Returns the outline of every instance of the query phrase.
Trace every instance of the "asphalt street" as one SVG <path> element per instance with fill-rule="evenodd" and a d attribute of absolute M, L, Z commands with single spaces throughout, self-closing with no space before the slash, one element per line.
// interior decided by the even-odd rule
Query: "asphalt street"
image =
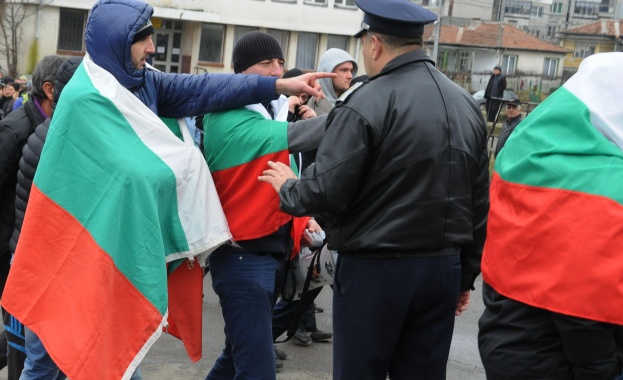
<path fill-rule="evenodd" d="M 217 297 L 211 287 L 211 280 L 208 274 L 204 282 L 203 338 L 203 359 L 193 364 L 186 355 L 182 342 L 164 333 L 148 353 L 143 362 L 143 375 L 145 380 L 200 380 L 204 379 L 220 352 L 224 342 L 223 321 Z M 469 309 L 456 319 L 454 333 L 448 366 L 447 380 L 483 380 L 485 377 L 477 347 L 477 321 L 483 310 L 481 291 L 481 278 L 476 283 L 477 290 L 473 292 Z M 277 380 L 330 380 L 332 371 L 332 343 L 314 343 L 310 346 L 302 347 L 289 342 L 278 345 L 290 355 L 284 362 L 284 368 L 278 371 Z M 331 298 L 332 294 L 330 288 L 325 287 L 317 299 L 317 305 L 324 308 L 324 312 L 316 314 L 318 326 L 321 330 L 332 331 L 331 321 L 332 315 Z M 0 371 L 0 379 L 7 379 L 7 368 Z"/>
<path fill-rule="evenodd" d="M 218 303 L 218 299 L 211 288 L 209 275 L 204 282 L 205 292 L 203 318 L 204 328 L 203 358 L 198 362 L 193 364 L 186 356 L 181 342 L 165 334 L 154 345 L 143 362 L 143 372 L 145 380 L 197 380 L 204 379 L 221 350 L 224 341 L 223 330 L 223 321 Z M 477 290 L 472 293 L 470 308 L 456 320 L 448 367 L 448 380 L 484 380 L 485 376 L 477 348 L 477 322 L 483 310 L 481 291 L 481 278 L 476 283 Z M 330 380 L 332 371 L 332 343 L 314 343 L 310 346 L 302 347 L 289 342 L 278 345 L 290 355 L 284 362 L 284 367 L 278 373 L 277 380 Z M 332 331 L 331 320 L 332 315 L 331 300 L 331 288 L 324 288 L 317 300 L 317 305 L 324 308 L 324 312 L 316 314 L 318 326 L 321 330 Z"/>

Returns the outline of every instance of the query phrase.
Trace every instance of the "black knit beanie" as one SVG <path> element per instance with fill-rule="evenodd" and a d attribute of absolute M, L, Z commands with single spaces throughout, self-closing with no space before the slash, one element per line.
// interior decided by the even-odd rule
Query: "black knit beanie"
<path fill-rule="evenodd" d="M 142 40 L 146 37 L 150 35 L 154 34 L 154 29 L 150 19 L 148 19 L 139 29 L 135 35 L 134 35 L 132 43 L 133 44 Z"/>
<path fill-rule="evenodd" d="M 246 34 L 240 38 L 234 47 L 232 59 L 235 73 L 239 73 L 264 60 L 277 59 L 284 59 L 283 53 L 277 40 L 269 34 L 258 31 L 253 31 Z"/>

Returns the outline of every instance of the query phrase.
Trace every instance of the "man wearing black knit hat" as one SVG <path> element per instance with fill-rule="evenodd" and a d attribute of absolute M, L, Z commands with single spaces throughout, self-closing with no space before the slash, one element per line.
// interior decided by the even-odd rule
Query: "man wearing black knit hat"
<path fill-rule="evenodd" d="M 301 237 L 306 228 L 313 232 L 322 230 L 314 220 L 307 218 L 293 218 L 279 210 L 279 199 L 269 185 L 257 183 L 257 179 L 268 160 L 290 163 L 290 154 L 316 149 L 323 135 L 326 116 L 293 122 L 287 122 L 289 101 L 284 95 L 275 100 L 228 111 L 206 114 L 204 118 L 204 151 L 235 245 L 223 245 L 208 257 L 214 292 L 219 296 L 225 323 L 225 347 L 206 379 L 227 379 L 240 378 L 275 379 L 276 375 L 273 351 L 272 324 L 272 310 L 281 281 L 277 273 L 285 258 L 299 251 Z M 233 64 L 235 73 L 255 74 L 265 77 L 279 77 L 283 75 L 284 57 L 278 42 L 265 32 L 251 32 L 244 35 L 236 44 L 233 51 Z"/>

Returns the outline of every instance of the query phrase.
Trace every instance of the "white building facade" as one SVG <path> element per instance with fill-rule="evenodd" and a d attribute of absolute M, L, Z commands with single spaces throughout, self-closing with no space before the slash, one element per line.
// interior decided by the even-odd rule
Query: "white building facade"
<path fill-rule="evenodd" d="M 155 29 L 154 42 L 156 50 L 152 64 L 157 68 L 166 72 L 189 73 L 218 72 L 227 73 L 233 72 L 231 57 L 235 42 L 248 31 L 261 30 L 273 35 L 281 44 L 286 60 L 286 69 L 297 68 L 304 70 L 315 70 L 320 56 L 329 48 L 340 48 L 349 52 L 358 62 L 363 74 L 363 62 L 361 57 L 359 40 L 352 37 L 359 29 L 364 14 L 354 5 L 354 0 L 146 0 L 154 9 L 152 20 Z M 63 56 L 82 55 L 86 53 L 84 43 L 84 30 L 90 10 L 96 0 L 24 0 L 25 10 L 30 16 L 22 24 L 18 55 L 18 74 L 27 73 L 26 62 L 38 61 L 46 55 L 57 54 Z M 0 62 L 3 68 L 7 62 Z"/>

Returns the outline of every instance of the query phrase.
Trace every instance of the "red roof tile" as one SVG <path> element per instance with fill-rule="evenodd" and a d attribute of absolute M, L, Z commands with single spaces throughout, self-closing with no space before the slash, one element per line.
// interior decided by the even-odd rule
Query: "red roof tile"
<path fill-rule="evenodd" d="M 442 25 L 439 44 L 444 45 L 495 48 L 503 48 L 517 50 L 541 51 L 566 53 L 567 50 L 559 46 L 546 42 L 523 31 L 511 25 L 498 23 L 483 23 L 475 27 L 465 26 L 461 27 L 450 25 Z M 432 33 L 433 29 L 433 25 L 429 25 L 425 28 L 424 35 L 424 39 L 425 43 L 433 43 Z"/>
<path fill-rule="evenodd" d="M 563 33 L 567 34 L 582 35 L 589 35 L 610 36 L 616 38 L 620 38 L 623 33 L 623 20 L 600 19 L 594 22 L 569 28 Z"/>

